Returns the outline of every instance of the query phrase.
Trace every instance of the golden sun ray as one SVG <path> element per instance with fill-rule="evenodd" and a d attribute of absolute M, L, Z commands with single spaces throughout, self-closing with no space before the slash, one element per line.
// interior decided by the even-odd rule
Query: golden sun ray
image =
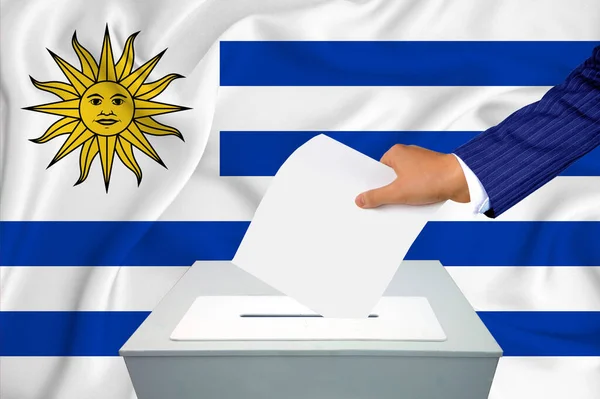
<path fill-rule="evenodd" d="M 134 100 L 135 106 L 134 119 L 157 115 L 175 112 L 188 109 L 189 108 L 167 104 L 151 101 L 143 100 L 135 98 Z"/>
<path fill-rule="evenodd" d="M 60 82 L 39 82 L 34 79 L 31 76 L 30 79 L 36 88 L 49 92 L 58 96 L 64 100 L 70 100 L 79 98 L 77 91 L 71 86 L 67 84 Z"/>
<path fill-rule="evenodd" d="M 70 133 L 72 133 L 76 125 L 79 121 L 75 118 L 64 117 L 50 126 L 42 136 L 37 139 L 31 139 L 32 142 L 37 143 L 44 143 L 59 135 Z"/>
<path fill-rule="evenodd" d="M 80 61 L 81 66 L 83 74 L 94 79 L 96 79 L 98 75 L 98 66 L 95 60 L 89 51 L 79 44 L 75 33 L 73 34 L 72 43 L 73 47 Z"/>
<path fill-rule="evenodd" d="M 105 32 L 104 40 L 101 54 L 98 72 L 98 82 L 107 81 L 116 82 L 116 71 L 112 51 L 112 47 L 107 25 Z"/>
<path fill-rule="evenodd" d="M 162 93 L 171 82 L 176 79 L 184 77 L 178 74 L 170 74 L 162 78 L 157 81 L 142 85 L 136 94 L 136 98 L 144 100 L 150 100 L 155 97 Z"/>
<path fill-rule="evenodd" d="M 80 153 L 80 176 L 75 185 L 81 184 L 87 177 L 93 160 L 99 151 L 98 146 L 98 141 L 96 137 L 92 138 L 92 139 L 85 142 Z"/>
<path fill-rule="evenodd" d="M 134 49 L 133 45 L 135 39 L 139 33 L 138 31 L 130 36 L 127 40 L 125 44 L 125 48 L 121 57 L 117 63 L 115 68 L 116 68 L 117 77 L 119 81 L 125 76 L 128 76 L 131 72 L 133 65 L 135 57 L 134 56 Z"/>
<path fill-rule="evenodd" d="M 92 138 L 94 135 L 91 131 L 87 130 L 86 126 L 80 121 L 78 124 L 59 150 L 51 162 L 48 167 L 52 166 L 54 164 L 67 155 L 86 141 Z"/>
<path fill-rule="evenodd" d="M 74 99 L 72 100 L 68 100 L 57 102 L 39 105 L 25 108 L 26 110 L 30 110 L 35 111 L 52 114 L 79 119 L 80 114 L 79 109 L 80 99 Z"/>
<path fill-rule="evenodd" d="M 80 148 L 79 177 L 75 185 L 81 184 L 88 178 L 93 160 L 99 158 L 106 193 L 108 190 L 116 154 L 121 163 L 135 175 L 139 186 L 142 179 L 142 170 L 134 154 L 134 148 L 166 168 L 164 163 L 146 136 L 175 136 L 183 140 L 183 134 L 177 129 L 154 120 L 154 116 L 191 109 L 186 107 L 158 102 L 151 100 L 159 95 L 175 80 L 184 77 L 175 73 L 169 74 L 155 81 L 145 82 L 167 50 L 164 50 L 136 69 L 133 69 L 135 59 L 134 42 L 139 32 L 132 33 L 126 41 L 120 57 L 115 64 L 108 24 L 104 33 L 100 57 L 97 61 L 88 50 L 81 45 L 75 32 L 71 41 L 80 64 L 80 70 L 49 50 L 48 51 L 69 82 L 48 81 L 40 82 L 30 76 L 32 84 L 38 89 L 57 96 L 62 100 L 24 108 L 26 110 L 40 112 L 62 117 L 46 130 L 43 135 L 30 141 L 39 144 L 47 143 L 57 137 L 67 135 L 66 139 L 48 166 L 49 167 Z"/>
<path fill-rule="evenodd" d="M 126 77 L 119 82 L 127 88 L 129 92 L 135 95 L 145 80 L 149 75 L 167 50 L 163 50 L 163 51 Z"/>
<path fill-rule="evenodd" d="M 160 136 L 169 135 L 174 135 L 178 137 L 182 140 L 184 139 L 179 130 L 169 126 L 160 123 L 156 121 L 151 117 L 143 117 L 135 120 L 134 123 L 137 125 L 138 129 L 147 134 Z"/>
<path fill-rule="evenodd" d="M 166 168 L 166 166 L 161 159 L 157 153 L 143 134 L 137 127 L 136 123 L 132 123 L 128 128 L 128 129 L 119 136 L 134 146 L 154 160 Z"/>
<path fill-rule="evenodd" d="M 108 191 L 108 189 L 114 156 L 117 136 L 97 136 L 98 145 L 103 173 L 104 177 L 105 186 Z"/>
<path fill-rule="evenodd" d="M 135 159 L 132 146 L 129 142 L 120 137 L 119 137 L 117 141 L 116 150 L 118 155 L 121 160 L 136 176 L 138 180 L 138 185 L 141 181 L 142 177 L 142 173 L 141 169 Z"/>
<path fill-rule="evenodd" d="M 49 52 L 63 72 L 73 87 L 79 95 L 82 95 L 88 88 L 94 84 L 93 76 L 87 76 L 85 75 L 60 57 L 52 52 L 53 51 L 48 50 Z"/>

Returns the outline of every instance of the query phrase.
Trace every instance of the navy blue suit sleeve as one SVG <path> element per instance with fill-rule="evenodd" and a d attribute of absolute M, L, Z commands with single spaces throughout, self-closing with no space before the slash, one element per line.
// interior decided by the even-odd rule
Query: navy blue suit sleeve
<path fill-rule="evenodd" d="M 518 110 L 499 124 L 485 131 L 468 142 L 456 149 L 454 153 L 464 161 L 480 180 L 490 198 L 490 209 L 484 214 L 491 218 L 497 217 L 558 175 L 572 163 L 600 145 L 600 45 L 593 50 L 592 56 L 571 72 L 564 82 L 552 88 L 538 101 Z"/>

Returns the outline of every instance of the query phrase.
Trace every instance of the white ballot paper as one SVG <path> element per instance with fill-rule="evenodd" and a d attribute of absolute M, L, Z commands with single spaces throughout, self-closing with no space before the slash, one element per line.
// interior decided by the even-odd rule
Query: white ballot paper
<path fill-rule="evenodd" d="M 296 150 L 279 169 L 257 209 L 252 221 L 232 261 L 237 266 L 324 317 L 337 318 L 366 318 L 380 299 L 410 247 L 427 222 L 442 204 L 422 206 L 385 206 L 375 209 L 361 209 L 355 203 L 355 197 L 361 192 L 391 183 L 396 177 L 393 169 L 321 133 Z"/>

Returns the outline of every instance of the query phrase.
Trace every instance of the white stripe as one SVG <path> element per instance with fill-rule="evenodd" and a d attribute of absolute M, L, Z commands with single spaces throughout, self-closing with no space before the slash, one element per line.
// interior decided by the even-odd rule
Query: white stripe
<path fill-rule="evenodd" d="M 343 86 L 339 87 L 220 87 L 215 122 L 216 130 L 286 130 L 391 131 L 413 130 L 422 131 L 482 131 L 500 122 L 516 110 L 540 99 L 550 87 L 474 86 L 463 86 L 432 87 L 428 86 L 402 87 Z"/>
<path fill-rule="evenodd" d="M 0 359 L 2 366 L 0 370 L 0 396 L 7 399 L 103 399 L 107 398 L 136 399 L 123 359 L 119 357 L 59 357 L 10 357 Z M 490 394 L 489 399 L 530 399 L 534 398 L 555 399 L 575 398 L 580 399 L 597 399 L 600 388 L 600 357 L 532 357 L 528 358 L 506 357 L 500 359 Z"/>
<path fill-rule="evenodd" d="M 600 4 L 593 0 L 529 0 L 525 2 L 517 0 L 505 0 L 491 4 L 485 1 L 454 0 L 450 3 L 436 0 L 415 1 L 411 0 L 397 0 L 393 1 L 378 0 L 367 2 L 331 1 L 307 4 L 303 7 L 289 7 L 289 11 L 254 16 L 240 23 L 224 37 L 229 40 L 444 40 L 593 40 L 598 38 L 600 33 L 597 23 L 597 17 L 600 13 Z"/>
<path fill-rule="evenodd" d="M 532 357 L 528 358 L 506 357 L 500 360 L 493 383 L 489 399 L 564 399 L 568 398 L 587 399 L 597 399 L 600 391 L 600 357 Z"/>
<path fill-rule="evenodd" d="M 70 311 L 151 311 L 186 271 L 187 267 L 1 267 L 0 272 L 2 286 L 1 309 L 5 311 L 42 311 L 47 310 Z M 475 310 L 498 311 L 521 311 L 525 310 L 540 311 L 556 310 L 575 311 L 600 311 L 600 267 L 447 267 L 448 271 Z"/>
<path fill-rule="evenodd" d="M 526 310 L 545 311 L 600 311 L 600 266 L 598 267 L 446 267 L 449 273 L 461 291 L 476 311 L 522 311 Z"/>
<path fill-rule="evenodd" d="M 1 267 L 0 271 L 1 291 L 0 310 L 5 311 L 44 311 L 48 310 L 61 311 L 151 311 L 188 268 L 184 267 Z"/>
<path fill-rule="evenodd" d="M 4 399 L 134 399 L 136 398 L 123 358 L 118 357 L 4 357 L 0 359 L 1 364 L 0 371 L 0 396 Z"/>

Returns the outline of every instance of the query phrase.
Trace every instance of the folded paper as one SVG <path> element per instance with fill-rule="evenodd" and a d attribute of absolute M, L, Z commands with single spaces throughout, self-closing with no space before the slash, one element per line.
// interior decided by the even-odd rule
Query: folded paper
<path fill-rule="evenodd" d="M 427 222 L 442 204 L 422 206 L 394 205 L 371 209 L 361 209 L 354 202 L 356 196 L 361 192 L 391 183 L 396 177 L 395 172 L 389 167 L 325 135 L 318 135 L 297 149 L 285 162 L 272 180 L 232 261 L 237 266 L 320 315 L 335 318 L 366 318 L 378 302 L 412 244 Z"/>

